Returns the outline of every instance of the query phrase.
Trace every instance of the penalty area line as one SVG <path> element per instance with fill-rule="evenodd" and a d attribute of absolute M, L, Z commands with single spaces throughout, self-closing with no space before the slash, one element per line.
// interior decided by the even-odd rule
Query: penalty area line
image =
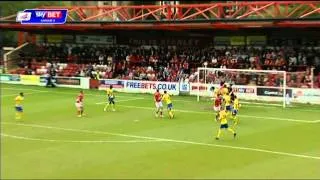
<path fill-rule="evenodd" d="M 272 154 L 285 156 L 301 158 L 309 159 L 320 160 L 320 157 L 318 156 L 305 155 L 301 154 L 292 153 L 277 151 L 255 148 L 236 146 L 227 145 L 213 144 L 201 142 L 197 142 L 184 140 L 178 140 L 165 138 L 153 137 L 146 136 L 132 135 L 119 133 L 115 133 L 100 131 L 94 131 L 78 129 L 63 128 L 61 127 L 46 126 L 37 124 L 23 124 L 19 123 L 1 122 L 3 124 L 8 124 L 32 127 L 41 128 L 51 129 L 55 129 L 67 131 L 80 132 L 88 133 L 101 134 L 105 134 L 117 136 L 128 137 L 144 139 L 151 140 L 157 140 L 161 142 L 170 142 L 184 144 L 198 145 L 202 146 L 213 147 L 224 148 L 228 149 L 243 150 L 254 152 L 258 152 Z"/>

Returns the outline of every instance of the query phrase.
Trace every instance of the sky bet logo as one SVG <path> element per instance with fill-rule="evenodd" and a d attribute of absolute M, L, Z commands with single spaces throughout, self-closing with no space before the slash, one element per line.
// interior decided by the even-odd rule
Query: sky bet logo
<path fill-rule="evenodd" d="M 21 24 L 63 24 L 66 22 L 68 10 L 66 9 L 27 9 L 22 12 L 18 12 L 16 20 L 17 22 L 21 22 Z"/>
<path fill-rule="evenodd" d="M 50 12 L 42 11 L 35 11 L 36 17 L 47 18 L 51 18 L 58 19 L 62 17 L 62 15 L 61 11 L 50 11 L 52 12 L 48 11 Z"/>

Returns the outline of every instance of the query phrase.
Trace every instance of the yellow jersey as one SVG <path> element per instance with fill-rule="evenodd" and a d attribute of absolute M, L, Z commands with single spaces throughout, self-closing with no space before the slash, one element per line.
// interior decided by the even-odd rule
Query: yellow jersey
<path fill-rule="evenodd" d="M 231 102 L 231 98 L 229 94 L 228 96 L 227 94 L 223 96 L 224 102 L 225 102 L 225 106 L 230 106 Z"/>
<path fill-rule="evenodd" d="M 24 97 L 23 97 L 19 95 L 19 97 L 18 95 L 15 99 L 15 105 L 17 106 L 21 106 L 22 104 L 23 99 L 24 101 Z"/>
<path fill-rule="evenodd" d="M 110 89 L 110 88 L 106 90 L 106 92 L 108 96 L 109 97 L 113 98 L 114 96 L 113 89 Z"/>
<path fill-rule="evenodd" d="M 229 91 L 228 92 L 228 88 L 222 88 L 221 91 L 222 91 L 221 94 L 223 95 L 227 95 Z"/>
<path fill-rule="evenodd" d="M 227 124 L 228 123 L 227 118 L 227 112 L 224 110 L 219 112 L 219 116 L 220 124 Z"/>
<path fill-rule="evenodd" d="M 167 104 L 168 104 L 172 103 L 171 98 L 169 94 L 164 94 L 162 98 L 163 101 Z"/>
<path fill-rule="evenodd" d="M 239 110 L 240 106 L 239 105 L 239 99 L 237 98 L 235 98 L 233 104 L 233 109 L 238 110 Z"/>

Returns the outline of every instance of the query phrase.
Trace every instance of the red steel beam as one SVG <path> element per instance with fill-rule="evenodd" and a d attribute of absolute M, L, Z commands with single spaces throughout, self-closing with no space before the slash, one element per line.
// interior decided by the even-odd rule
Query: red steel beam
<path fill-rule="evenodd" d="M 252 11 L 250 11 L 242 15 L 237 17 L 237 19 L 240 19 L 248 16 L 254 13 L 256 13 L 256 12 L 266 8 L 270 6 L 276 4 L 273 2 L 270 3 L 265 5 L 259 8 Z"/>
<path fill-rule="evenodd" d="M 312 4 L 309 4 L 310 7 L 314 9 L 314 10 L 305 14 L 299 17 L 302 18 L 303 18 L 316 12 L 320 12 L 320 8 L 318 8 Z"/>
<path fill-rule="evenodd" d="M 179 21 L 198 19 L 203 19 L 203 17 L 210 20 L 219 19 L 231 19 L 235 21 L 239 19 L 252 19 L 251 15 L 258 15 L 257 19 L 263 19 L 270 15 L 273 18 L 285 17 L 288 18 L 300 18 L 302 19 L 307 18 L 311 15 L 318 14 L 320 18 L 320 1 L 242 1 L 238 2 L 222 2 L 206 4 L 189 4 L 167 5 L 152 5 L 118 6 L 44 6 L 41 8 L 52 9 L 69 9 L 69 15 L 68 22 L 76 21 L 78 16 L 82 22 L 91 21 L 98 21 L 101 17 L 114 16 L 121 20 L 116 22 L 127 22 L 143 21 L 146 17 L 151 20 L 161 22 L 170 20 Z M 0 17 L 0 20 L 15 20 L 16 14 L 5 17 Z M 237 10 L 226 16 L 224 10 L 222 9 L 237 8 Z M 295 6 L 297 7 L 289 10 L 289 6 Z M 103 13 L 94 13 L 100 11 L 103 10 Z M 297 14 L 298 11 L 302 13 Z"/>
<path fill-rule="evenodd" d="M 216 7 L 217 7 L 217 5 L 213 5 L 213 6 L 207 8 L 201 11 L 199 11 L 193 14 L 183 18 L 180 20 L 185 20 L 196 16 L 200 14 L 205 11 L 207 11 Z"/>
<path fill-rule="evenodd" d="M 133 29 L 142 29 L 146 30 L 151 29 L 163 29 L 172 30 L 195 29 L 223 29 L 238 28 L 236 29 L 243 28 L 256 28 L 279 27 L 298 28 L 311 27 L 315 27 L 320 28 L 320 22 L 310 22 L 302 21 L 298 22 L 284 21 L 275 23 L 271 22 L 252 22 L 230 23 L 225 23 L 221 22 L 213 23 L 197 23 L 175 24 L 172 23 L 170 24 L 121 24 L 66 24 L 57 26 L 55 25 L 49 25 L 45 26 L 37 25 L 27 25 L 29 26 L 18 24 L 0 24 L 0 29 L 14 29 L 22 31 L 30 31 L 37 30 L 50 29 L 79 31 L 92 30 L 115 29 L 124 29 L 128 30 Z"/>

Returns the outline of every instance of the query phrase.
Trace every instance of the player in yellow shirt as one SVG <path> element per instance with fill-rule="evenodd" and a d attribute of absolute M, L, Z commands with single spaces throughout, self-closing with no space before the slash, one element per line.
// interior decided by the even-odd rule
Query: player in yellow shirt
<path fill-rule="evenodd" d="M 16 118 L 17 120 L 21 119 L 23 114 L 23 110 L 22 103 L 24 99 L 24 94 L 21 92 L 17 97 L 16 95 L 15 102 Z"/>
<path fill-rule="evenodd" d="M 220 93 L 223 95 L 227 95 L 229 91 L 226 84 L 225 83 L 221 89 L 220 88 Z"/>
<path fill-rule="evenodd" d="M 219 140 L 222 132 L 222 129 L 225 129 L 231 132 L 232 133 L 233 133 L 234 138 L 236 137 L 236 133 L 233 129 L 228 127 L 227 114 L 226 110 L 224 109 L 222 109 L 219 113 L 220 128 L 219 128 L 216 138 L 216 140 Z"/>
<path fill-rule="evenodd" d="M 231 107 L 231 96 L 229 94 L 225 94 L 224 96 L 223 94 L 224 106 L 228 116 L 230 116 L 232 108 Z"/>
<path fill-rule="evenodd" d="M 233 128 L 235 128 L 235 127 L 239 122 L 239 117 L 237 116 L 240 106 L 239 100 L 236 95 L 235 97 L 234 95 L 233 105 L 232 116 L 233 122 L 234 120 Z"/>
<path fill-rule="evenodd" d="M 163 94 L 162 99 L 167 105 L 168 113 L 170 118 L 172 119 L 174 116 L 173 110 L 173 106 L 170 95 L 166 93 L 168 92 L 166 91 L 164 91 L 164 96 Z"/>
<path fill-rule="evenodd" d="M 110 105 L 112 107 L 112 111 L 115 111 L 115 102 L 114 100 L 115 98 L 113 90 L 113 86 L 111 84 L 110 86 L 106 91 L 108 97 L 108 101 L 104 108 L 104 112 L 105 110 L 106 112 Z"/>

